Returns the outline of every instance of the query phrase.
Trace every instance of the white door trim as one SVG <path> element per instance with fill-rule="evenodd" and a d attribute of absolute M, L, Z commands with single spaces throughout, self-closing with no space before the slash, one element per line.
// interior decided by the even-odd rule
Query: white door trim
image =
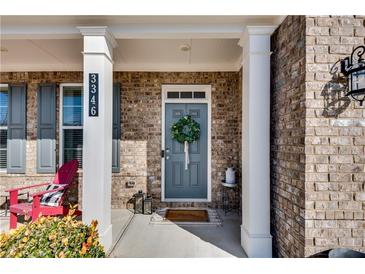
<path fill-rule="evenodd" d="M 172 85 L 162 85 L 161 94 L 162 100 L 161 115 L 162 119 L 161 123 L 162 127 L 162 135 L 161 150 L 165 150 L 165 103 L 203 103 L 207 104 L 208 110 L 208 126 L 207 139 L 208 146 L 207 179 L 207 199 L 187 199 L 183 198 L 167 199 L 165 196 L 165 158 L 161 158 L 161 198 L 162 202 L 211 202 L 211 85 L 195 85 L 177 84 Z M 198 91 L 205 92 L 207 98 L 182 99 L 171 99 L 167 98 L 167 91 Z"/>

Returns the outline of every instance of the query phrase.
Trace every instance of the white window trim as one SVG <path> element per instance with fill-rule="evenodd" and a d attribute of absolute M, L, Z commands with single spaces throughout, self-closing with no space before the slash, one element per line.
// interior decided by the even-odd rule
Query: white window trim
<path fill-rule="evenodd" d="M 162 119 L 161 123 L 162 127 L 162 136 L 161 149 L 165 151 L 165 103 L 206 103 L 208 107 L 208 126 L 207 133 L 208 149 L 207 172 L 207 199 L 191 199 L 179 198 L 169 199 L 165 197 L 165 158 L 161 158 L 161 198 L 162 202 L 211 202 L 211 85 L 199 85 L 176 84 L 172 85 L 162 85 L 162 111 L 161 115 Z M 207 98 L 175 98 L 173 99 L 167 98 L 167 91 L 198 91 L 205 92 Z"/>
<path fill-rule="evenodd" d="M 62 83 L 64 84 L 60 84 L 60 93 L 59 112 L 59 165 L 60 167 L 63 163 L 63 129 L 68 129 L 66 128 L 73 129 L 83 129 L 83 126 L 63 126 L 63 91 L 64 87 L 83 87 L 83 83 Z"/>
<path fill-rule="evenodd" d="M 9 85 L 7 84 L 0 84 L 0 88 L 4 87 L 8 88 L 8 93 L 9 91 Z M 0 173 L 5 173 L 7 172 L 7 168 L 0 168 Z M 0 126 L 0 129 L 4 129 L 8 130 L 8 126 Z M 8 108 L 9 110 L 9 105 Z M 6 149 L 8 150 L 8 148 Z M 8 151 L 6 152 L 8 153 Z"/>

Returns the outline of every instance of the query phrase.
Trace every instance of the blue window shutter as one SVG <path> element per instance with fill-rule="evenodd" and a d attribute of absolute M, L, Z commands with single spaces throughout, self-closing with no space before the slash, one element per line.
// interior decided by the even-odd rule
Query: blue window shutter
<path fill-rule="evenodd" d="M 121 172 L 120 171 L 120 138 L 121 134 L 120 121 L 120 111 L 121 113 L 120 104 L 120 84 L 116 82 L 113 86 L 113 129 L 112 136 L 113 134 L 112 147 L 112 172 L 117 173 Z"/>
<path fill-rule="evenodd" d="M 8 145 L 7 172 L 10 173 L 25 173 L 26 167 L 26 84 L 15 84 L 13 85 L 9 85 L 9 101 L 8 132 Z"/>
<path fill-rule="evenodd" d="M 37 136 L 37 173 L 54 173 L 56 170 L 56 113 L 56 88 L 55 84 L 40 84 L 38 90 L 37 96 L 38 114 L 37 119 L 38 123 Z"/>

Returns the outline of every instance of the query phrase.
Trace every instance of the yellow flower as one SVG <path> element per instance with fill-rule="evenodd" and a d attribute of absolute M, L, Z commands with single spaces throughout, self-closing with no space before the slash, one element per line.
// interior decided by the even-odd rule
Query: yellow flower
<path fill-rule="evenodd" d="M 23 237 L 22 241 L 26 243 L 28 240 L 28 238 L 27 237 Z"/>
<path fill-rule="evenodd" d="M 63 251 L 62 251 L 58 254 L 58 258 L 65 258 L 65 255 Z"/>
<path fill-rule="evenodd" d="M 87 247 L 85 243 L 82 244 L 82 250 L 81 248 L 80 254 L 82 255 L 86 254 L 87 250 Z"/>
<path fill-rule="evenodd" d="M 63 243 L 66 247 L 68 244 L 68 238 L 63 238 L 62 241 L 62 245 Z"/>
<path fill-rule="evenodd" d="M 53 240 L 56 239 L 56 234 L 50 234 L 48 238 L 49 240 Z"/>
<path fill-rule="evenodd" d="M 1 243 L 2 242 L 3 242 L 7 241 L 8 237 L 8 235 L 4 233 L 0 234 L 0 245 Z"/>
<path fill-rule="evenodd" d="M 87 243 L 90 247 L 92 243 L 92 239 L 93 240 L 91 236 L 89 238 L 88 236 Z"/>
<path fill-rule="evenodd" d="M 98 222 L 97 220 L 92 220 L 91 225 L 91 226 L 95 228 L 97 226 Z"/>

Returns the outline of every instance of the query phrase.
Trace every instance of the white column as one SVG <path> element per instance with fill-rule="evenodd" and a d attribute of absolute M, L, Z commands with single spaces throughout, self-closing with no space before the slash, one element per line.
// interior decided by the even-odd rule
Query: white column
<path fill-rule="evenodd" d="M 245 28 L 244 38 L 240 40 L 240 44 L 243 48 L 242 106 L 242 214 L 241 237 L 241 244 L 246 253 L 249 257 L 272 257 L 272 238 L 270 234 L 270 37 L 275 27 L 271 26 L 254 26 Z"/>
<path fill-rule="evenodd" d="M 83 119 L 84 123 L 83 138 L 83 186 L 82 199 L 83 221 L 88 224 L 93 220 L 98 220 L 98 228 L 101 241 L 107 251 L 112 246 L 111 204 L 112 142 L 112 97 L 113 81 L 112 77 L 113 69 L 113 49 L 116 45 L 116 41 L 104 26 L 98 27 L 78 27 L 84 39 L 84 50 L 83 55 L 84 67 L 83 74 L 84 78 L 83 82 L 84 86 L 84 104 Z M 99 113 L 97 117 L 89 116 L 89 73 L 94 73 L 98 74 L 98 102 Z"/>

